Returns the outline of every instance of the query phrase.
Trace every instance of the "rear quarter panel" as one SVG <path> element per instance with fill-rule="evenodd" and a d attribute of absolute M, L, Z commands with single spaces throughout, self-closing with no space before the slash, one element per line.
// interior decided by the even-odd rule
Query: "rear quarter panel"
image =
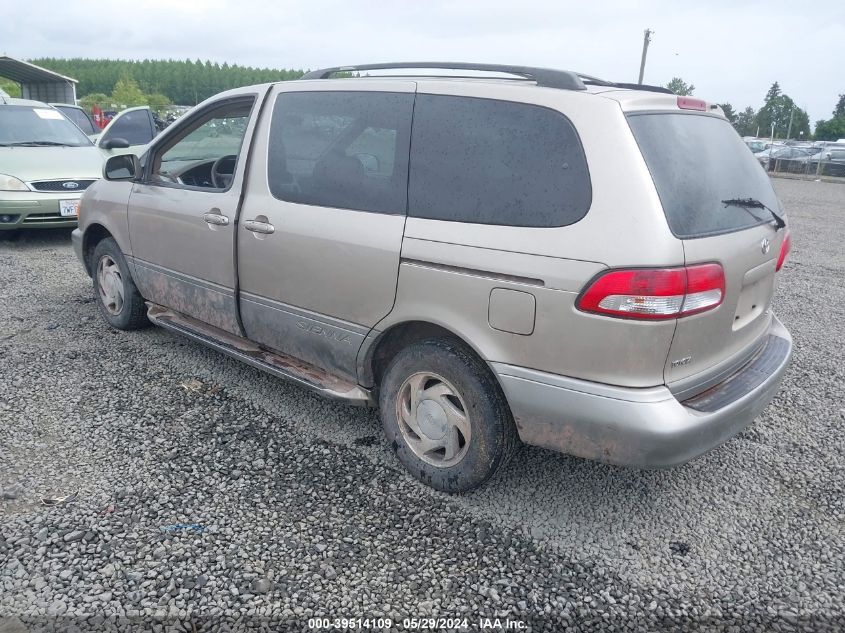
<path fill-rule="evenodd" d="M 572 225 L 558 228 L 526 228 L 449 222 L 409 217 L 406 224 L 395 309 L 376 328 L 382 331 L 405 320 L 428 320 L 447 328 L 467 341 L 485 359 L 593 381 L 636 387 L 662 385 L 664 365 L 675 328 L 675 321 L 645 323 L 588 315 L 577 310 L 574 303 L 582 289 L 599 271 L 616 266 L 674 266 L 684 264 L 683 244 L 670 233 L 648 170 L 617 102 L 596 96 L 568 91 L 490 83 L 420 82 L 417 90 L 422 93 L 460 95 L 525 102 L 559 110 L 573 122 L 584 147 L 592 184 L 592 204 L 586 217 Z M 489 295 L 494 287 L 518 289 L 533 294 L 536 301 L 535 329 L 529 336 L 493 330 L 488 321 Z M 526 284 L 506 279 L 510 274 L 541 281 L 537 285 Z M 439 266 L 466 268 L 469 272 L 446 270 Z"/>

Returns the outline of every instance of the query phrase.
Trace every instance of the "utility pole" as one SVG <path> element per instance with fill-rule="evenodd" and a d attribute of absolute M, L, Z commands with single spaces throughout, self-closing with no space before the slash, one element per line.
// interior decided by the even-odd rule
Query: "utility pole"
<path fill-rule="evenodd" d="M 790 112 L 790 116 L 787 133 L 786 138 L 788 141 L 791 137 L 791 130 L 793 122 L 794 110 L 794 106 L 793 106 Z"/>
<path fill-rule="evenodd" d="M 651 36 L 654 32 L 647 28 L 644 32 L 644 39 L 643 44 L 641 61 L 639 73 L 638 84 L 642 84 L 643 82 L 646 59 L 648 47 L 651 40 Z"/>

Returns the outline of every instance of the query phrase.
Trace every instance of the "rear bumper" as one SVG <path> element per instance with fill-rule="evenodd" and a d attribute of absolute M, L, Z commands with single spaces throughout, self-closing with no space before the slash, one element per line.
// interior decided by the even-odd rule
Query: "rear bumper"
<path fill-rule="evenodd" d="M 678 401 L 665 386 L 642 389 L 624 388 L 578 380 L 499 363 L 492 363 L 511 407 L 521 439 L 527 443 L 578 456 L 620 465 L 647 468 L 668 467 L 684 463 L 718 446 L 745 428 L 773 398 L 790 361 L 792 350 L 791 336 L 777 318 L 773 318 L 766 345 L 742 368 L 704 393 L 683 402 Z"/>

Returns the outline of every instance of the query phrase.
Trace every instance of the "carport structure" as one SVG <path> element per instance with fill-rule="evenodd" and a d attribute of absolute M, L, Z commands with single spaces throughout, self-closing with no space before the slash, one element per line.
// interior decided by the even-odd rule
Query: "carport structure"
<path fill-rule="evenodd" d="M 20 84 L 22 98 L 52 103 L 76 104 L 76 88 L 77 80 L 35 65 L 25 61 L 15 59 L 3 54 L 0 58 L 0 77 L 6 78 Z"/>

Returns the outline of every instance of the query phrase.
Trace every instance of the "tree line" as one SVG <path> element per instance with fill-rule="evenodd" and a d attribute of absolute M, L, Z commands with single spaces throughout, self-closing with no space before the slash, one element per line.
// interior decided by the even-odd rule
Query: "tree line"
<path fill-rule="evenodd" d="M 765 95 L 763 105 L 758 111 L 749 106 L 738 113 L 729 102 L 720 104 L 727 118 L 742 136 L 774 136 L 781 139 L 828 140 L 837 140 L 845 137 L 845 95 L 840 94 L 830 119 L 816 120 L 815 133 L 811 135 L 809 116 L 804 110 L 796 105 L 792 98 L 782 92 L 778 82 L 774 82 Z M 692 95 L 695 89 L 694 85 L 686 83 L 683 79 L 676 77 L 665 85 L 676 94 L 686 96 Z"/>
<path fill-rule="evenodd" d="M 247 85 L 296 79 L 303 75 L 304 70 L 259 68 L 198 60 L 123 60 L 72 58 L 38 58 L 30 62 L 78 80 L 77 92 L 81 104 L 88 107 L 92 104 L 115 104 L 118 108 L 145 104 L 160 110 L 170 104 L 193 105 L 222 91 Z M 730 103 L 720 103 L 727 117 L 742 136 L 770 136 L 773 130 L 776 138 L 812 139 L 809 116 L 774 82 L 764 97 L 763 105 L 757 110 L 750 106 L 738 112 Z M 845 95 L 840 95 L 831 118 L 817 121 L 814 137 L 819 140 L 834 140 L 845 137 Z M 696 87 L 675 76 L 666 86 L 678 95 L 692 95 Z M 0 85 L 13 96 L 20 94 L 16 85 L 5 83 Z"/>
<path fill-rule="evenodd" d="M 259 68 L 198 60 L 152 60 L 146 59 L 141 61 L 74 58 L 64 59 L 52 58 L 29 59 L 32 63 L 78 80 L 77 94 L 81 96 L 93 94 L 111 95 L 120 80 L 132 80 L 145 95 L 162 95 L 170 102 L 181 105 L 193 105 L 222 91 L 247 85 L 295 79 L 304 74 L 303 70 Z"/>

